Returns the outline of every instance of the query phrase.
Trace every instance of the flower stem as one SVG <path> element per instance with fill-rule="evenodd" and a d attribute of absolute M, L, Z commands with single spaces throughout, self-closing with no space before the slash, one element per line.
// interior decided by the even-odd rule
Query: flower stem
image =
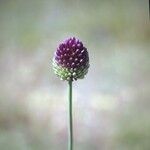
<path fill-rule="evenodd" d="M 67 83 L 69 83 L 69 119 L 68 134 L 68 150 L 73 150 L 73 122 L 72 107 L 72 81 L 71 80 Z"/>

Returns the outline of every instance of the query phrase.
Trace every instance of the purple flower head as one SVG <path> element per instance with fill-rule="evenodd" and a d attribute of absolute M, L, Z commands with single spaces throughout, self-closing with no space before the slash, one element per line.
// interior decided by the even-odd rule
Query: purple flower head
<path fill-rule="evenodd" d="M 55 74 L 59 76 L 62 80 L 67 80 L 67 81 L 80 79 L 84 77 L 88 71 L 89 65 L 89 58 L 87 50 L 83 45 L 83 43 L 74 37 L 66 40 L 64 42 L 60 44 L 59 45 L 55 53 L 53 60 L 53 68 L 55 72 Z"/>

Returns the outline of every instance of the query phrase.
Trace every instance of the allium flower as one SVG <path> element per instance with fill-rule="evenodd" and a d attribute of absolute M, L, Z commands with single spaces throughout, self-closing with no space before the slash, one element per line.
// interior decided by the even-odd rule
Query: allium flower
<path fill-rule="evenodd" d="M 84 77 L 88 71 L 89 65 L 89 58 L 87 50 L 83 45 L 83 43 L 74 37 L 73 38 L 69 38 L 62 43 L 60 44 L 55 53 L 53 60 L 53 68 L 56 75 L 57 75 L 63 80 L 71 81 L 84 78 Z"/>
<path fill-rule="evenodd" d="M 66 40 L 58 46 L 53 59 L 53 67 L 55 74 L 59 76 L 62 80 L 66 80 L 68 81 L 69 97 L 68 118 L 68 150 L 73 150 L 73 127 L 73 122 L 72 103 L 72 84 L 74 80 L 81 79 L 87 74 L 89 66 L 89 58 L 87 50 L 83 45 L 83 43 L 74 37 Z"/>

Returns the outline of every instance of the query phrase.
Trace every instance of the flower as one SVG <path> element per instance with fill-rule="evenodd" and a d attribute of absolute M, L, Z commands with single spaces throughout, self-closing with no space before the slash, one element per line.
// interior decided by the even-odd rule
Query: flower
<path fill-rule="evenodd" d="M 55 53 L 53 60 L 53 69 L 56 75 L 58 76 L 63 80 L 71 81 L 84 78 L 85 75 L 87 74 L 89 66 L 89 56 L 87 50 L 83 45 L 83 43 L 74 37 L 73 38 L 69 38 L 65 40 L 65 41 L 60 44 L 59 45 Z"/>

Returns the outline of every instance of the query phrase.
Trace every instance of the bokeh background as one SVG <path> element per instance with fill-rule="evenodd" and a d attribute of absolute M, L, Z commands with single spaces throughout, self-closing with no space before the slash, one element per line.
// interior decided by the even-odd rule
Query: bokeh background
<path fill-rule="evenodd" d="M 90 67 L 89 72 L 85 79 L 74 82 L 73 86 L 74 126 L 75 150 L 150 150 L 150 32 L 148 14 L 148 1 L 144 0 L 65 0 L 0 0 L 0 150 L 67 150 L 67 120 L 68 104 L 67 83 L 59 80 L 54 74 L 52 68 L 52 60 L 53 54 L 59 42 L 70 36 L 74 36 L 82 40 L 85 45 L 88 49 L 90 57 Z"/>

